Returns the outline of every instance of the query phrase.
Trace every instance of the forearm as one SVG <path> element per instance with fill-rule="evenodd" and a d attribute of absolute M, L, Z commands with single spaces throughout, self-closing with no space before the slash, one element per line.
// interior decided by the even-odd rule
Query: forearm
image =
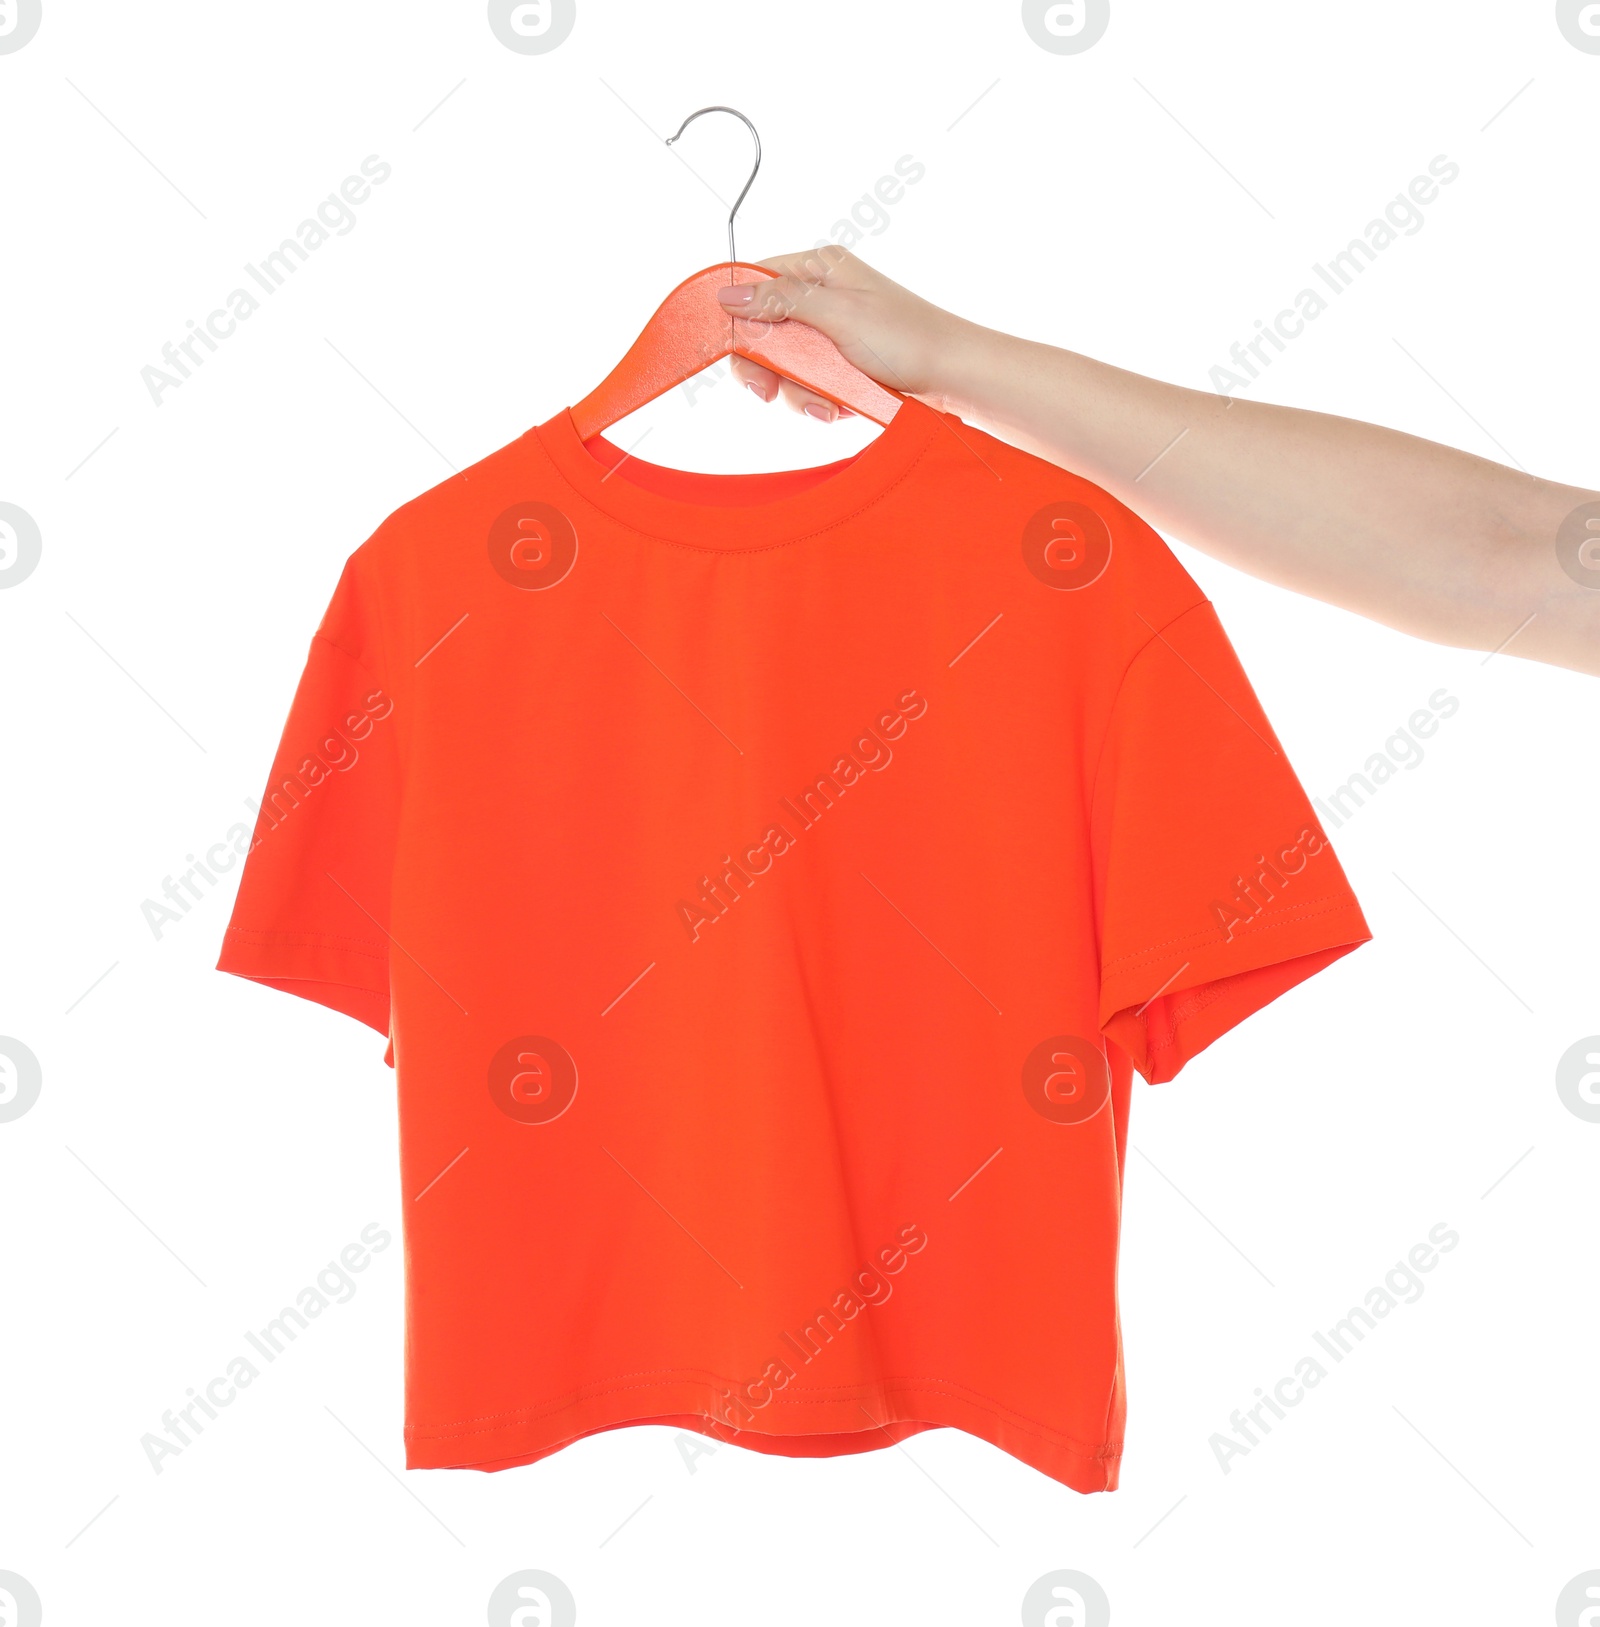
<path fill-rule="evenodd" d="M 1437 642 L 1491 650 L 1510 640 L 1512 653 L 1600 674 L 1600 592 L 1576 582 L 1560 567 L 1555 538 L 1564 518 L 1596 493 L 1549 482 L 1413 436 L 1347 419 L 1180 388 L 1058 349 L 961 323 L 943 348 L 939 393 L 952 410 L 1006 440 L 1092 479 L 1167 533 L 1251 574 Z"/>

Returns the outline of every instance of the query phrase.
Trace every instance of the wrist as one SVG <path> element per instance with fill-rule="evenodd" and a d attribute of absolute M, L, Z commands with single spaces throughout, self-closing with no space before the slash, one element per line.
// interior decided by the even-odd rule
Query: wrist
<path fill-rule="evenodd" d="M 986 401 L 1002 365 L 1001 354 L 1008 336 L 976 323 L 942 312 L 942 320 L 930 337 L 926 367 L 922 371 L 927 384 L 915 393 L 937 409 L 970 420 L 986 416 Z"/>

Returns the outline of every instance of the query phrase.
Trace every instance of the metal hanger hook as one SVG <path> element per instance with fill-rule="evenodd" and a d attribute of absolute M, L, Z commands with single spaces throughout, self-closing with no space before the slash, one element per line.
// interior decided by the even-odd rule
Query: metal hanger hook
<path fill-rule="evenodd" d="M 680 138 L 690 123 L 707 113 L 721 112 L 733 115 L 742 121 L 750 131 L 755 147 L 755 161 L 749 176 L 733 205 L 728 218 L 728 245 L 731 283 L 733 263 L 738 259 L 735 249 L 734 220 L 759 171 L 761 160 L 761 141 L 754 125 L 747 116 L 732 107 L 717 105 L 696 110 L 687 117 L 673 136 L 666 138 L 666 144 L 670 146 Z"/>

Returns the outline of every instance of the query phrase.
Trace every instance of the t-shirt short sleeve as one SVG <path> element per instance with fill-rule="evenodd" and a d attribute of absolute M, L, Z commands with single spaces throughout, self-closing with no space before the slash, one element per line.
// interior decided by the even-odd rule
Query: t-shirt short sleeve
<path fill-rule="evenodd" d="M 1128 666 L 1116 696 L 1095 776 L 1091 818 L 1101 976 L 1099 1015 L 1102 1030 L 1152 1084 L 1171 1079 L 1195 1054 L 1252 1013 L 1371 937 L 1351 888 L 1212 608 L 1204 601 L 1153 631 Z"/>
<path fill-rule="evenodd" d="M 399 800 L 399 764 L 393 698 L 384 684 L 376 619 L 353 558 L 314 637 L 269 777 L 218 968 L 316 1001 L 389 1033 L 389 907 Z"/>

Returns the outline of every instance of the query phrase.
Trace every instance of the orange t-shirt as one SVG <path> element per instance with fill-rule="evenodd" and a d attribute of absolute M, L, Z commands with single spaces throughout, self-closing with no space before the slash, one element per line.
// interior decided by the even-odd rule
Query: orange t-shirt
<path fill-rule="evenodd" d="M 609 1427 L 656 1422 L 794 1456 L 868 1451 L 937 1425 L 963 1428 L 1082 1492 L 1116 1486 L 1125 1412 L 1115 1278 L 1131 1072 L 1163 1082 L 1229 1027 L 1370 937 L 1347 881 L 1209 603 L 1152 529 L 1098 487 L 912 400 L 860 455 L 820 470 L 713 477 L 656 467 L 579 435 L 566 411 L 395 512 L 350 559 L 316 637 L 275 762 L 220 967 L 327 1004 L 389 1034 L 397 1081 L 407 1269 L 407 1465 L 510 1468 Z"/>

